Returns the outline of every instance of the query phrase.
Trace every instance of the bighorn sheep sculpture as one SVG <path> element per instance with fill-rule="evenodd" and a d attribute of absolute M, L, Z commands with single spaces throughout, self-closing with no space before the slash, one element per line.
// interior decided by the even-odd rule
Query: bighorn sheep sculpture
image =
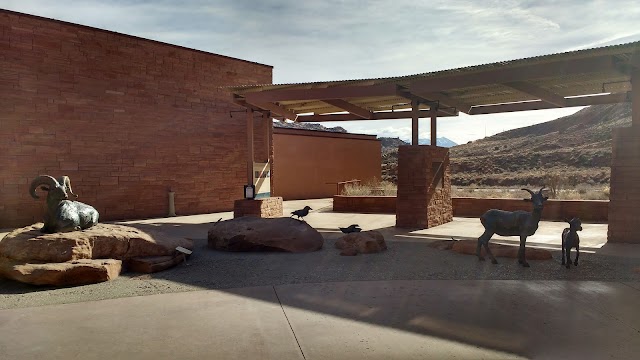
<path fill-rule="evenodd" d="M 565 258 L 566 260 L 566 268 L 569 269 L 571 264 L 571 260 L 570 253 L 571 248 L 576 248 L 576 256 L 574 264 L 576 266 L 578 266 L 579 251 L 579 245 L 580 241 L 577 232 L 582 230 L 581 221 L 579 218 L 574 218 L 570 220 L 566 219 L 564 220 L 569 223 L 570 228 L 565 228 L 562 233 L 562 265 L 565 265 Z"/>
<path fill-rule="evenodd" d="M 530 193 L 532 198 L 523 200 L 533 202 L 533 212 L 518 210 L 513 212 L 494 209 L 488 210 L 479 218 L 486 231 L 478 238 L 476 254 L 481 262 L 485 259 L 481 254 L 481 247 L 484 246 L 486 252 L 489 256 L 493 264 L 497 264 L 497 261 L 491 252 L 488 243 L 492 236 L 496 234 L 503 236 L 520 236 L 520 245 L 518 255 L 518 262 L 525 267 L 529 267 L 525 257 L 525 252 L 526 238 L 536 232 L 541 215 L 544 202 L 549 199 L 543 195 L 544 186 L 537 193 L 525 188 L 521 189 Z"/>
<path fill-rule="evenodd" d="M 40 185 L 40 189 L 48 192 L 46 203 L 46 210 L 44 218 L 44 225 L 40 231 L 46 233 L 65 232 L 86 229 L 98 223 L 98 219 L 99 215 L 97 210 L 91 206 L 81 202 L 69 200 L 69 194 L 76 198 L 79 196 L 74 194 L 71 188 L 69 176 L 62 176 L 59 180 L 47 175 L 41 175 L 32 181 L 30 188 L 30 193 L 33 198 L 38 199 L 40 197 L 36 194 L 36 190 Z"/>

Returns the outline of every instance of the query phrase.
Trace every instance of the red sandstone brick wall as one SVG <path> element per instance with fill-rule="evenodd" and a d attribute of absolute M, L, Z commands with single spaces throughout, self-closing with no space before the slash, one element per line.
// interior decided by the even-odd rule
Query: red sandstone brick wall
<path fill-rule="evenodd" d="M 374 178 L 381 179 L 381 145 L 376 136 L 366 135 L 335 133 L 305 130 L 273 128 L 273 136 L 274 162 L 272 168 L 272 195 L 281 196 L 286 200 L 330 197 L 336 194 L 336 183 L 347 180 L 358 179 L 366 182 Z"/>
<path fill-rule="evenodd" d="M 272 67 L 92 28 L 0 10 L 0 228 L 25 225 L 41 219 L 43 202 L 32 199 L 28 193 L 30 181 L 38 174 L 69 175 L 79 200 L 93 205 L 99 210 L 102 220 L 164 216 L 168 211 L 167 190 L 175 191 L 176 211 L 179 215 L 231 210 L 235 199 L 241 198 L 246 178 L 246 123 L 244 114 L 237 114 L 230 120 L 229 110 L 243 110 L 229 102 L 229 95 L 217 87 L 229 85 L 271 83 Z M 256 160 L 267 156 L 262 152 L 266 122 L 256 119 Z"/>
<path fill-rule="evenodd" d="M 396 212 L 397 196 L 349 196 L 333 195 L 333 211 L 338 212 L 370 213 L 390 213 L 395 214 Z"/>

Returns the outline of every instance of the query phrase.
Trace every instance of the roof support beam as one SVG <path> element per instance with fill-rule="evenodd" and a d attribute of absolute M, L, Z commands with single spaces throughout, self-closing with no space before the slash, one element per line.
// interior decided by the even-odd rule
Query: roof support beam
<path fill-rule="evenodd" d="M 405 89 L 399 88 L 397 95 L 405 98 L 412 101 L 416 100 L 420 103 L 424 104 L 429 105 L 430 108 L 437 107 L 440 112 L 453 116 L 457 116 L 459 111 L 457 107 L 452 104 L 452 102 L 445 104 L 437 98 L 426 96 L 430 94 L 418 94 L 412 93 Z"/>
<path fill-rule="evenodd" d="M 282 116 L 287 119 L 291 120 L 296 121 L 298 115 L 295 113 L 281 106 L 272 103 L 266 102 L 259 102 L 255 103 L 251 102 L 245 102 L 248 104 L 257 107 L 261 109 L 267 110 L 275 114 Z"/>
<path fill-rule="evenodd" d="M 393 83 L 380 84 L 367 86 L 339 86 L 324 88 L 301 89 L 269 90 L 259 92 L 245 93 L 246 101 L 254 103 L 285 101 L 325 100 L 332 99 L 355 98 L 359 97 L 396 96 L 397 86 Z"/>
<path fill-rule="evenodd" d="M 466 73 L 450 76 L 435 77 L 414 81 L 410 86 L 410 92 L 415 93 L 436 92 L 454 88 L 460 88 L 527 80 L 549 77 L 579 74 L 596 72 L 617 71 L 613 57 L 608 55 L 589 58 L 585 58 L 570 60 L 562 60 L 549 63 L 542 63 L 503 69 L 499 69 L 484 71 L 473 73 Z"/>
<path fill-rule="evenodd" d="M 429 92 L 427 93 L 419 93 L 418 96 L 423 96 L 435 100 L 439 102 L 441 106 L 448 106 L 456 108 L 458 111 L 469 114 L 468 113 L 472 106 L 472 105 L 466 103 L 462 101 L 453 99 L 448 96 L 438 92 Z"/>
<path fill-rule="evenodd" d="M 373 119 L 373 113 L 366 109 L 353 104 L 341 99 L 327 99 L 322 101 L 323 102 L 341 109 L 346 111 L 363 119 Z"/>
<path fill-rule="evenodd" d="M 539 99 L 551 104 L 555 105 L 559 107 L 566 107 L 566 101 L 564 97 L 554 93 L 530 83 L 522 81 L 517 82 L 513 82 L 505 83 L 503 85 L 514 89 L 523 93 L 531 95 Z"/>
<path fill-rule="evenodd" d="M 496 113 L 548 109 L 557 108 L 556 105 L 541 100 L 533 101 L 514 103 L 480 106 L 475 106 L 470 110 L 469 115 L 491 114 Z M 571 107 L 618 103 L 629 102 L 630 96 L 626 93 L 616 93 L 618 94 L 613 94 L 594 96 L 588 96 L 572 98 L 566 98 L 566 107 Z"/>
<path fill-rule="evenodd" d="M 362 119 L 351 114 L 329 114 L 325 115 L 299 115 L 296 122 L 314 122 L 337 121 L 349 121 L 362 120 Z M 397 111 L 395 112 L 374 112 L 372 120 L 412 119 L 412 111 Z M 419 118 L 431 117 L 431 110 L 419 110 Z M 446 117 L 453 115 L 445 113 L 439 111 L 437 116 Z"/>

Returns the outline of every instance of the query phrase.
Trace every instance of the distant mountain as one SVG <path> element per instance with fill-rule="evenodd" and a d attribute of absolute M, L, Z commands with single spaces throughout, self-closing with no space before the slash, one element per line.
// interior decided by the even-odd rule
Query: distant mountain
<path fill-rule="evenodd" d="M 378 138 L 381 142 L 381 146 L 383 149 L 391 147 L 397 147 L 401 145 L 409 145 L 409 143 L 405 141 L 398 138 L 384 137 L 378 137 Z"/>
<path fill-rule="evenodd" d="M 437 146 L 446 147 L 451 148 L 449 147 L 457 146 L 458 144 L 451 140 L 445 137 L 441 137 L 437 138 Z M 418 140 L 419 145 L 430 145 L 431 143 L 430 139 L 420 138 Z M 403 142 L 407 145 L 411 144 L 411 140 L 407 139 L 404 139 Z"/>
<path fill-rule="evenodd" d="M 332 132 L 347 133 L 345 129 L 341 127 L 336 127 L 328 128 L 320 124 L 312 123 L 306 123 L 288 122 L 277 121 L 273 122 L 273 127 L 284 128 L 290 128 L 307 130 L 324 131 Z"/>
<path fill-rule="evenodd" d="M 457 146 L 458 144 L 451 140 L 445 137 L 440 137 L 436 139 L 437 146 L 451 148 L 449 147 Z M 431 143 L 430 139 L 425 139 L 420 138 L 418 141 L 419 145 L 430 145 Z"/>

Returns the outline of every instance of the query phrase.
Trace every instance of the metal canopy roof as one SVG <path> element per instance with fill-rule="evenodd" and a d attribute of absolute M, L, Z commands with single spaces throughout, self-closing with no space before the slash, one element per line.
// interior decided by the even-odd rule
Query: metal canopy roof
<path fill-rule="evenodd" d="M 261 111 L 269 111 L 275 115 L 303 122 L 411 118 L 411 112 L 402 110 L 411 109 L 411 101 L 416 100 L 420 103 L 421 117 L 430 116 L 431 110 L 437 110 L 437 116 L 454 116 L 461 112 L 471 115 L 625 102 L 630 101 L 631 75 L 632 68 L 640 68 L 640 41 L 625 44 L 582 50 L 454 69 L 397 77 L 291 84 L 251 85 L 224 88 L 233 94 L 235 103 Z"/>

